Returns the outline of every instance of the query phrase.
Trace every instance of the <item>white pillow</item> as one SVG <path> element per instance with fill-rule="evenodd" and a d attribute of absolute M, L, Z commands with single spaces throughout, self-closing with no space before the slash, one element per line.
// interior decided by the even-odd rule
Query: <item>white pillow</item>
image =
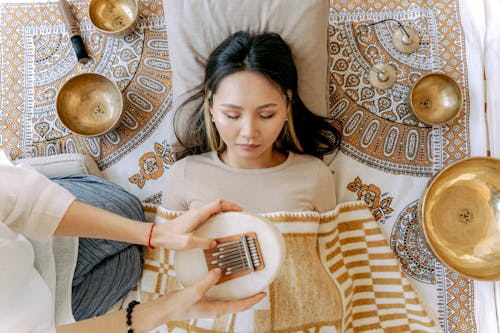
<path fill-rule="evenodd" d="M 62 176 L 74 174 L 90 174 L 101 177 L 101 174 L 95 161 L 86 155 L 75 153 L 66 153 L 64 154 L 60 154 L 48 156 L 34 157 L 19 159 L 12 162 L 16 165 L 20 165 L 26 167 L 35 169 L 41 173 L 48 177 L 57 176 Z"/>
<path fill-rule="evenodd" d="M 329 2 L 324 0 L 163 0 L 166 16 L 170 61 L 172 68 L 173 107 L 175 111 L 181 102 L 187 97 L 186 93 L 203 82 L 206 60 L 211 52 L 226 38 L 237 31 L 244 30 L 254 32 L 278 32 L 291 48 L 297 68 L 299 80 L 298 84 L 299 94 L 307 107 L 316 114 L 326 117 L 328 109 L 328 28 Z M 183 112 L 192 112 L 192 109 L 183 109 Z M 172 138 L 171 144 L 175 145 L 177 141 Z M 195 104 L 187 106 L 193 108 Z"/>

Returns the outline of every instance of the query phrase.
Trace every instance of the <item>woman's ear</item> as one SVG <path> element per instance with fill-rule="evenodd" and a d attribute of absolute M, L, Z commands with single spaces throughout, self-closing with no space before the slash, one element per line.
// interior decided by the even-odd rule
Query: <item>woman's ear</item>
<path fill-rule="evenodd" d="M 210 118 L 210 120 L 214 123 L 215 123 L 213 113 L 213 109 L 211 105 L 208 106 L 208 107 Z"/>

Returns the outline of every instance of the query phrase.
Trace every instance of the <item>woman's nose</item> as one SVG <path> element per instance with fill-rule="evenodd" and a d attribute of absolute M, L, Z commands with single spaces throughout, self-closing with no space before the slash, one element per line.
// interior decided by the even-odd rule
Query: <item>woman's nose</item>
<path fill-rule="evenodd" d="M 257 124 L 255 120 L 250 118 L 244 118 L 242 122 L 241 131 L 241 135 L 247 137 L 254 137 L 258 132 L 258 128 Z"/>

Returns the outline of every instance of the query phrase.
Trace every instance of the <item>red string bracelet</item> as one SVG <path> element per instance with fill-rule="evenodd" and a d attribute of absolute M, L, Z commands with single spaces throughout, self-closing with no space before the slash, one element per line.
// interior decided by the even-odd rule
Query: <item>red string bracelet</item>
<path fill-rule="evenodd" d="M 148 246 L 150 249 L 154 249 L 154 246 L 151 245 L 151 241 L 152 235 L 154 228 L 156 225 L 156 223 L 152 223 L 149 233 L 148 240 Z"/>

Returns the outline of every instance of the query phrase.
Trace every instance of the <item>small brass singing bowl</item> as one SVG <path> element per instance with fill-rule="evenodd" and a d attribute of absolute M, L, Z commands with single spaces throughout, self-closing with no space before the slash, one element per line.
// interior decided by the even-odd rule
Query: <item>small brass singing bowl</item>
<path fill-rule="evenodd" d="M 410 91 L 408 98 L 408 104 L 410 109 L 419 120 L 428 125 L 441 125 L 451 120 L 462 110 L 463 102 L 463 95 L 460 86 L 449 76 L 443 73 L 431 73 L 421 77 L 415 82 Z"/>
<path fill-rule="evenodd" d="M 136 0 L 91 0 L 89 7 L 89 16 L 92 23 L 98 30 L 107 35 L 114 37 L 119 37 L 127 35 L 132 31 L 136 24 L 139 16 L 138 11 L 138 5 Z"/>
<path fill-rule="evenodd" d="M 91 137 L 106 134 L 118 126 L 122 118 L 124 110 L 123 105 L 123 98 L 120 90 L 114 82 L 102 75 L 95 73 L 85 73 L 74 76 L 70 79 L 62 86 L 57 95 L 56 100 L 56 109 L 57 115 L 64 126 L 72 132 L 83 136 L 87 136 Z"/>
<path fill-rule="evenodd" d="M 500 159 L 489 157 L 474 157 L 461 160 L 441 170 L 431 181 L 419 200 L 418 215 L 418 222 L 429 248 L 442 263 L 451 269 L 469 278 L 485 281 L 495 281 L 500 280 Z"/>

